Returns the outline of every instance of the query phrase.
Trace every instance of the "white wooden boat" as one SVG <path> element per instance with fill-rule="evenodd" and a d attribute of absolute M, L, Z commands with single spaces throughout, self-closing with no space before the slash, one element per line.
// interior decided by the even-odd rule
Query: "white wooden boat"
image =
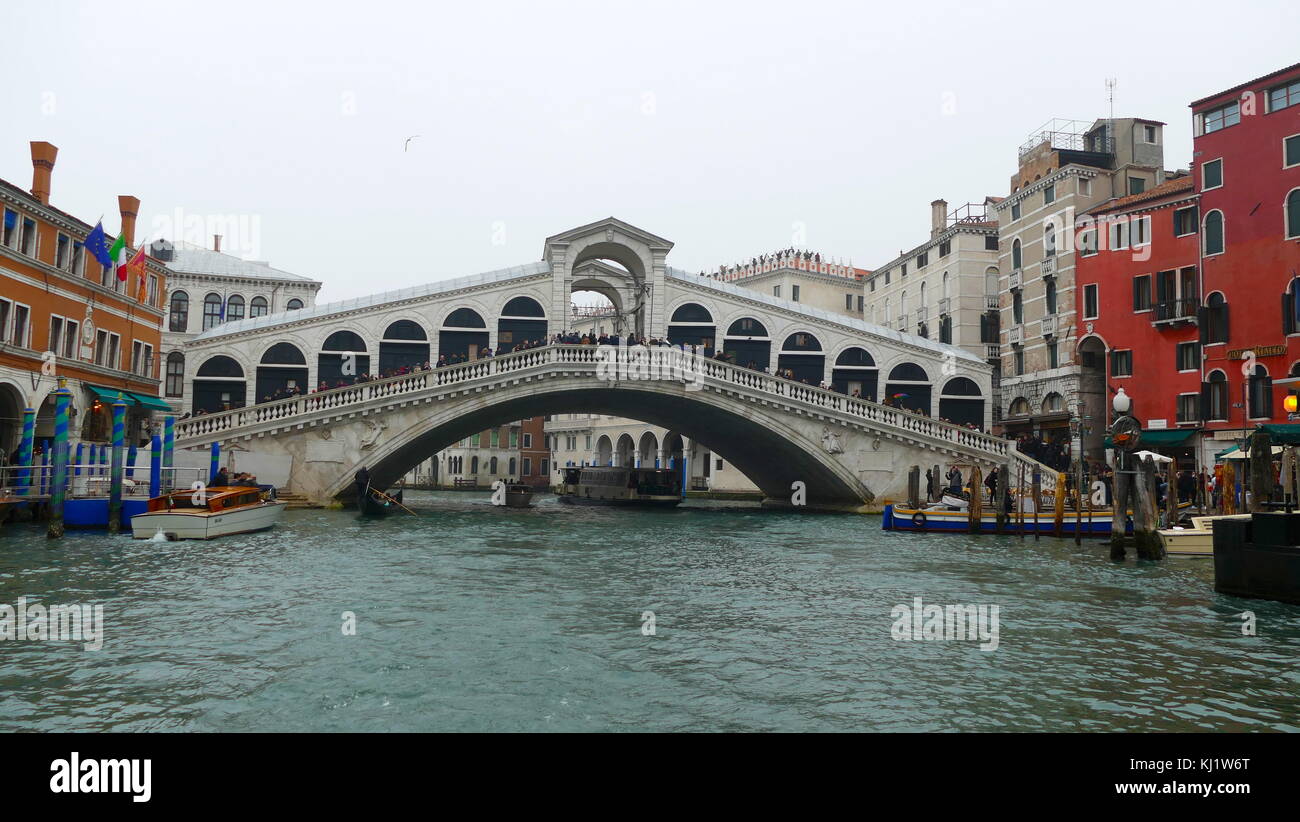
<path fill-rule="evenodd" d="M 1195 516 L 1191 518 L 1192 528 L 1175 527 L 1168 529 L 1160 529 L 1158 533 L 1167 554 L 1177 556 L 1200 556 L 1209 557 L 1213 556 L 1213 521 L 1218 520 L 1248 519 L 1252 516 L 1248 514 Z"/>
<path fill-rule="evenodd" d="M 205 539 L 269 529 L 278 523 L 286 506 L 284 502 L 264 499 L 258 487 L 208 487 L 205 498 L 196 499 L 194 490 L 178 490 L 149 500 L 147 512 L 130 517 L 134 539 L 151 539 L 160 534 L 166 539 Z"/>

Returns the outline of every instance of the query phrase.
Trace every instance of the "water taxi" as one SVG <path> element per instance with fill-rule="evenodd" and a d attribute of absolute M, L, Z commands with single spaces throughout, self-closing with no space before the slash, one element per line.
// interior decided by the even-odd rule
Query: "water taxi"
<path fill-rule="evenodd" d="M 681 502 L 681 486 L 678 471 L 669 469 L 616 467 L 593 467 L 565 468 L 563 481 L 557 491 L 559 501 L 568 504 L 674 506 Z"/>
<path fill-rule="evenodd" d="M 508 483 L 505 488 L 505 504 L 507 507 L 520 508 L 525 508 L 530 507 L 533 494 L 533 488 L 528 485 L 520 483 Z"/>
<path fill-rule="evenodd" d="M 191 490 L 179 490 L 149 499 L 146 512 L 130 517 L 134 539 L 150 539 L 162 534 L 167 540 L 188 539 L 204 539 L 268 529 L 278 523 L 286 506 L 284 502 L 265 498 L 260 489 L 246 486 L 221 486 L 206 489 L 204 494 Z"/>
<path fill-rule="evenodd" d="M 1192 527 L 1188 528 L 1176 527 L 1168 529 L 1161 529 L 1157 532 L 1167 554 L 1179 556 L 1194 556 L 1213 557 L 1213 522 L 1217 520 L 1231 520 L 1250 519 L 1252 514 L 1246 514 L 1197 516 L 1191 518 Z"/>

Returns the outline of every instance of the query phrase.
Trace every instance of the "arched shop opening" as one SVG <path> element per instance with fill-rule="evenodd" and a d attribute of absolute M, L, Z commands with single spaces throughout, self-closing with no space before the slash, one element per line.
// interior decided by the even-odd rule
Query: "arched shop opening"
<path fill-rule="evenodd" d="M 358 377 L 370 374 L 370 359 L 365 342 L 358 334 L 350 331 L 336 331 L 326 339 L 318 356 L 318 381 L 323 382 L 327 388 L 331 388 L 355 383 Z"/>
<path fill-rule="evenodd" d="M 939 414 L 941 418 L 960 425 L 970 425 L 982 429 L 984 424 L 984 400 L 977 384 L 968 378 L 956 376 L 945 383 L 940 395 Z"/>
<path fill-rule="evenodd" d="M 832 375 L 832 383 L 835 390 L 850 396 L 856 391 L 861 398 L 873 401 L 877 400 L 878 371 L 875 361 L 865 349 L 858 347 L 851 347 L 841 352 L 837 357 Z"/>
<path fill-rule="evenodd" d="M 307 393 L 309 389 L 307 360 L 303 352 L 291 343 L 281 342 L 270 347 L 262 356 L 257 370 L 255 398 L 259 402 L 269 401 L 278 394 L 282 396 L 292 393 Z"/>
<path fill-rule="evenodd" d="M 246 400 L 246 383 L 243 369 L 233 358 L 223 355 L 218 355 L 208 359 L 200 365 L 193 383 L 191 402 L 192 413 L 211 413 L 244 407 Z"/>
<path fill-rule="evenodd" d="M 489 335 L 485 321 L 477 312 L 469 308 L 460 308 L 451 312 L 444 321 L 439 331 L 439 358 L 445 357 L 448 364 L 476 360 L 489 344 Z"/>
<path fill-rule="evenodd" d="M 547 324 L 542 306 L 535 300 L 529 297 L 520 296 L 513 298 L 506 303 L 498 320 L 497 349 L 498 354 L 508 353 L 520 344 L 525 342 L 545 344 L 547 337 Z"/>
<path fill-rule="evenodd" d="M 885 390 L 885 399 L 893 406 L 927 415 L 931 414 L 931 384 L 927 375 L 923 368 L 915 363 L 905 362 L 896 366 L 890 371 Z"/>
<path fill-rule="evenodd" d="M 694 345 L 702 349 L 705 356 L 712 356 L 715 344 L 716 330 L 712 316 L 707 309 L 697 303 L 686 303 L 677 308 L 670 319 L 667 334 L 669 342 L 675 345 Z"/>
<path fill-rule="evenodd" d="M 820 385 L 825 377 L 825 356 L 819 340 L 812 333 L 800 332 L 789 335 L 784 342 L 778 358 L 778 369 L 782 376 L 815 386 Z"/>
<path fill-rule="evenodd" d="M 761 371 L 767 369 L 770 365 L 771 340 L 764 325 L 756 319 L 745 317 L 731 323 L 723 340 L 723 348 L 728 360 L 739 366 Z"/>
<path fill-rule="evenodd" d="M 404 369 L 422 368 L 425 363 L 430 361 L 430 348 L 425 330 L 418 324 L 410 320 L 399 320 L 389 325 L 385 330 L 379 348 L 379 374 L 390 375 Z"/>

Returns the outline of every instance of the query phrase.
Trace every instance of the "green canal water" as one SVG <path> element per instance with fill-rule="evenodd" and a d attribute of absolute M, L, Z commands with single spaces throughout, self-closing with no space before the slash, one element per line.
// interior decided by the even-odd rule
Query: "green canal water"
<path fill-rule="evenodd" d="M 1050 539 L 884 534 L 878 518 L 769 512 L 737 503 L 697 503 L 668 512 L 563 507 L 547 496 L 532 510 L 493 509 L 486 494 L 407 494 L 419 515 L 366 521 L 347 511 L 294 511 L 273 531 L 206 542 L 154 543 L 80 532 L 51 543 L 35 525 L 0 528 L 0 603 L 103 604 L 104 647 L 86 651 L 78 642 L 0 641 L 0 730 L 91 731 L 665 730 L 1068 731 L 1300 730 L 1300 607 L 1215 595 L 1209 560 L 1111 563 L 1102 544 Z M 975 641 L 895 641 L 891 609 L 918 596 L 933 604 L 998 605 L 1000 647 L 983 652 Z M 1242 636 L 1243 610 L 1255 611 L 1258 636 Z M 344 611 L 356 615 L 356 635 L 344 635 Z M 654 613 L 654 635 L 643 634 L 645 611 Z"/>

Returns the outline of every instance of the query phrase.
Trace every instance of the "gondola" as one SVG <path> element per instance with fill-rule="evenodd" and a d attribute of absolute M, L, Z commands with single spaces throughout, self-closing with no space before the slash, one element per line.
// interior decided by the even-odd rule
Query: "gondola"
<path fill-rule="evenodd" d="M 385 516 L 400 509 L 403 498 L 403 490 L 399 488 L 387 494 L 371 487 L 358 488 L 358 506 L 361 514 L 371 516 Z"/>

